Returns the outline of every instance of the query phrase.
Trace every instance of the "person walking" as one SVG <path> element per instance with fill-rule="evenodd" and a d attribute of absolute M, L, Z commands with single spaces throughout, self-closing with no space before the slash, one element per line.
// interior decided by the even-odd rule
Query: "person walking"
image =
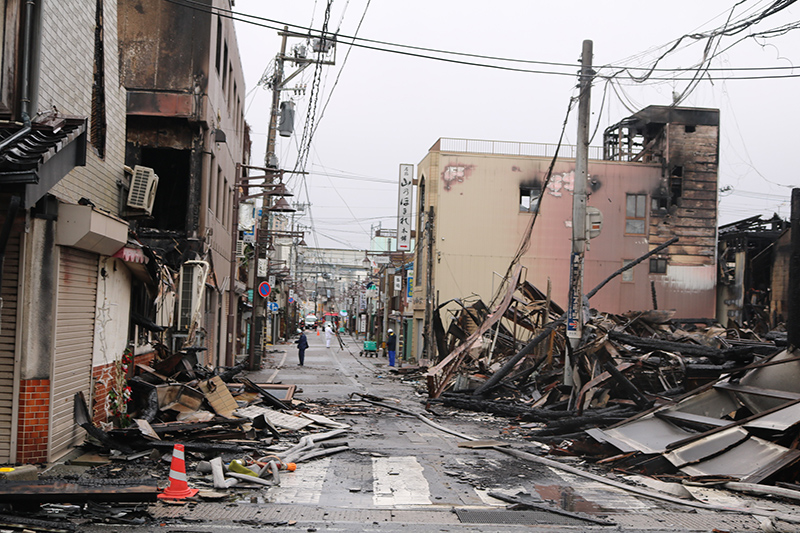
<path fill-rule="evenodd" d="M 389 329 L 388 331 L 387 344 L 387 348 L 390 368 L 395 366 L 396 352 L 397 338 L 392 329 Z"/>
<path fill-rule="evenodd" d="M 299 366 L 304 366 L 305 351 L 309 346 L 306 335 L 302 329 L 298 329 L 299 338 L 296 342 L 298 347 Z"/>
<path fill-rule="evenodd" d="M 330 349 L 330 345 L 332 334 L 332 329 L 330 323 L 326 322 L 325 325 L 325 333 L 326 347 Z"/>

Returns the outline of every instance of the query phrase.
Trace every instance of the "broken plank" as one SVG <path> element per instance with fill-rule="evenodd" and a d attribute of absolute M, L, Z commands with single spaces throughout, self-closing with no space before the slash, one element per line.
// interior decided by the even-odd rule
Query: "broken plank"
<path fill-rule="evenodd" d="M 95 485 L 87 486 L 76 483 L 60 482 L 49 483 L 37 482 L 11 482 L 0 483 L 0 500 L 7 503 L 22 502 L 51 503 L 84 503 L 90 500 L 95 501 L 132 503 L 137 502 L 153 502 L 157 501 L 158 488 L 154 485 L 146 485 L 142 484 L 129 486 L 109 485 Z"/>

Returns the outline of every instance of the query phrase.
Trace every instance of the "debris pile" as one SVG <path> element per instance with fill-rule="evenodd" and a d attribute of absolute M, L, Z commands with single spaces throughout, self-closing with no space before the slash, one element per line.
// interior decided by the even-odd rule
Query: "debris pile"
<path fill-rule="evenodd" d="M 71 465 L 93 466 L 91 473 L 62 475 L 45 472 L 38 480 L 8 481 L 0 484 L 0 498 L 21 521 L 60 518 L 99 520 L 121 523 L 136 523 L 147 518 L 139 512 L 135 520 L 119 506 L 124 504 L 191 499 L 235 499 L 244 497 L 241 491 L 259 491 L 280 485 L 282 475 L 290 475 L 305 462 L 349 450 L 348 443 L 339 438 L 349 432 L 350 426 L 313 412 L 315 408 L 293 398 L 296 386 L 255 383 L 242 374 L 243 366 L 211 370 L 196 364 L 196 350 L 185 350 L 172 355 L 161 346 L 152 365 L 137 365 L 127 383 L 131 390 L 129 427 L 99 427 L 93 423 L 85 398 L 81 392 L 74 396 L 75 422 L 87 431 L 87 439 L 81 450 L 84 454 L 71 461 Z M 97 502 L 106 502 L 117 509 L 103 513 Z M 61 505 L 59 513 L 39 504 Z M 50 524 L 57 529 L 67 523 L 55 520 Z"/>
<path fill-rule="evenodd" d="M 576 347 L 566 341 L 565 313 L 542 292 L 515 277 L 503 301 L 491 309 L 481 301 L 461 306 L 445 331 L 441 318 L 434 318 L 437 348 L 443 359 L 427 371 L 429 404 L 486 412 L 514 419 L 515 434 L 548 445 L 551 453 L 582 456 L 630 472 L 681 478 L 716 477 L 727 483 L 796 483 L 800 461 L 800 352 L 784 348 L 787 339 L 779 331 L 762 336 L 749 329 L 733 326 L 725 328 L 711 320 L 677 320 L 671 310 L 653 310 L 616 315 L 592 310 Z"/>

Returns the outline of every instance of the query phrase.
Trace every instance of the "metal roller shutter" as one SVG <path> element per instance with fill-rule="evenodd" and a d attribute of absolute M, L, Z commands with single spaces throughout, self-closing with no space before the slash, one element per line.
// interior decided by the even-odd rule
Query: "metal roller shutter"
<path fill-rule="evenodd" d="M 4 260 L 0 296 L 2 300 L 2 309 L 0 319 L 0 464 L 11 463 L 12 421 L 14 382 L 14 365 L 16 345 L 17 302 L 18 298 L 20 250 L 20 235 L 13 232 L 7 244 Z"/>
<path fill-rule="evenodd" d="M 71 447 L 81 443 L 85 432 L 74 423 L 73 408 L 73 397 L 76 392 L 83 391 L 87 399 L 91 397 L 90 393 L 97 285 L 98 255 L 71 248 L 61 247 L 57 299 L 55 337 L 55 351 L 53 359 L 51 398 L 51 414 L 49 448 L 49 460 L 54 460 L 69 451 Z"/>

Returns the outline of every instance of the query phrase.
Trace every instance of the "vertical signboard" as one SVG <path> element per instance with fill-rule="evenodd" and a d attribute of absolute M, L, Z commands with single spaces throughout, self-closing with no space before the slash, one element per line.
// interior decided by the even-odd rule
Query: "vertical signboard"
<path fill-rule="evenodd" d="M 400 164 L 398 196 L 398 213 L 397 228 L 396 251 L 409 251 L 411 242 L 411 203 L 413 175 L 413 165 L 409 164 Z"/>

